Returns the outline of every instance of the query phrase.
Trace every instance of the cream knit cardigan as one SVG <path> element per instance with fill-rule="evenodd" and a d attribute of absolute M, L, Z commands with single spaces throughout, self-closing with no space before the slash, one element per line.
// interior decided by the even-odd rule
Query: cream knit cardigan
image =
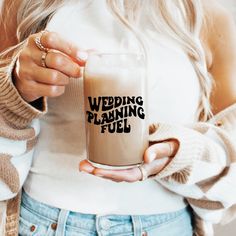
<path fill-rule="evenodd" d="M 198 122 L 185 127 L 165 124 L 152 124 L 150 127 L 150 144 L 170 139 L 178 140 L 180 145 L 177 153 L 170 163 L 159 173 L 155 176 L 151 177 L 172 191 L 184 196 L 195 212 L 194 231 L 195 235 L 205 235 L 209 236 L 213 234 L 212 228 L 212 224 L 221 222 L 226 223 L 233 219 L 236 214 L 236 105 L 235 103 L 218 114 L 212 119 L 207 122 Z M 12 193 L 12 198 L 8 200 L 0 202 L 0 235 L 13 236 L 18 235 L 18 229 L 20 198 L 20 191 L 23 183 L 20 180 L 21 173 L 19 173 L 14 165 L 13 158 L 20 158 L 27 155 L 32 158 L 34 147 L 37 141 L 37 137 L 39 133 L 39 124 L 38 119 L 47 112 L 47 106 L 46 99 L 39 99 L 33 106 L 24 101 L 19 94 L 11 81 L 11 77 L 12 65 L 8 74 L 0 74 L 0 180 L 9 188 Z M 225 151 L 227 155 L 222 155 L 222 146 Z"/>

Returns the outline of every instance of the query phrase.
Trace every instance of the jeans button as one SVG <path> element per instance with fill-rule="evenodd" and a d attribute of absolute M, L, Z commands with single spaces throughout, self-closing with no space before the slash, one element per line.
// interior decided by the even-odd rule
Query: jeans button
<path fill-rule="evenodd" d="M 52 223 L 51 225 L 51 229 L 53 229 L 55 231 L 57 228 L 57 223 Z"/>
<path fill-rule="evenodd" d="M 109 220 L 105 218 L 102 218 L 100 221 L 101 228 L 104 230 L 109 230 L 111 226 L 111 224 Z"/>
<path fill-rule="evenodd" d="M 34 225 L 33 224 L 30 228 L 30 231 L 33 232 L 36 230 L 36 226 Z"/>

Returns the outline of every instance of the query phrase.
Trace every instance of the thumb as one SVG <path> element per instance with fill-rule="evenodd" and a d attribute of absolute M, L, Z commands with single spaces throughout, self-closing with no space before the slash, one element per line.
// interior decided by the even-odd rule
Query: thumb
<path fill-rule="evenodd" d="M 178 148 L 177 143 L 173 140 L 169 140 L 171 141 L 167 141 L 154 144 L 147 148 L 144 154 L 144 162 L 146 163 L 150 163 L 158 159 L 162 159 L 166 157 L 172 157 L 175 155 L 176 151 Z"/>
<path fill-rule="evenodd" d="M 142 166 L 145 167 L 146 170 L 148 174 L 148 176 L 156 175 L 157 174 L 165 168 L 169 162 L 170 162 L 171 158 L 165 157 L 164 158 L 158 159 L 155 160 L 150 163 L 147 164 L 147 163 Z"/>

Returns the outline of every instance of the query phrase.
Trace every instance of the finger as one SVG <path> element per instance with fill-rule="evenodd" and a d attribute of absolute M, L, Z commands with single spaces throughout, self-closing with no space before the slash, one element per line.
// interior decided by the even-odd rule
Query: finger
<path fill-rule="evenodd" d="M 35 90 L 35 94 L 39 95 L 41 98 L 41 96 L 52 97 L 57 97 L 62 95 L 65 91 L 65 86 L 49 85 L 39 83 L 35 82 L 35 87 L 34 85 Z"/>
<path fill-rule="evenodd" d="M 82 171 L 86 172 L 90 174 L 97 175 L 95 176 L 101 177 L 105 179 L 108 179 L 116 182 L 120 182 L 124 181 L 123 178 L 116 179 L 111 177 L 110 175 L 106 176 L 107 175 L 101 175 L 103 174 L 99 173 L 101 169 L 100 170 L 94 167 L 91 163 L 86 160 L 84 160 L 79 163 L 79 170 Z"/>
<path fill-rule="evenodd" d="M 80 77 L 81 75 L 81 73 L 80 66 L 74 62 L 67 56 L 62 54 L 63 53 L 52 51 L 50 51 L 47 56 L 46 59 L 46 65 L 50 68 L 60 71 L 70 77 Z"/>
<path fill-rule="evenodd" d="M 105 179 L 110 180 L 114 182 L 121 183 L 119 182 L 124 182 L 124 180 L 119 180 L 107 177 L 104 176 L 101 178 Z M 98 177 L 99 177 L 99 176 L 98 175 Z"/>
<path fill-rule="evenodd" d="M 93 173 L 94 175 L 108 179 L 110 179 L 114 181 L 121 182 L 123 181 L 128 182 L 135 182 L 140 180 L 141 176 L 140 170 L 137 168 L 133 168 L 122 170 L 108 170 L 97 168 L 93 171 Z"/>
<path fill-rule="evenodd" d="M 91 163 L 86 160 L 84 160 L 80 162 L 79 167 L 79 171 L 82 171 L 87 173 L 95 175 L 94 174 L 94 170 L 96 169 Z M 115 179 L 109 178 L 105 176 L 103 176 L 104 179 L 108 179 L 116 182 L 122 182 L 120 181 Z"/>
<path fill-rule="evenodd" d="M 69 77 L 80 77 L 81 75 L 80 66 L 71 60 L 68 56 L 57 51 L 49 50 L 46 55 L 45 62 L 46 66 L 49 68 L 57 70 L 63 73 Z M 36 64 L 42 67 L 42 54 L 46 52 L 38 51 L 36 51 L 32 56 Z"/>
<path fill-rule="evenodd" d="M 159 159 L 165 157 L 169 157 L 174 156 L 175 152 L 176 154 L 176 148 L 177 150 L 178 146 L 174 140 L 170 140 L 170 141 L 163 142 L 154 144 L 152 145 L 145 151 L 144 156 L 144 161 L 145 163 L 149 163 L 156 159 Z"/>
<path fill-rule="evenodd" d="M 38 66 L 36 66 L 34 70 L 33 80 L 38 81 L 36 82 L 48 85 L 64 86 L 69 84 L 69 77 L 62 73 L 56 70 L 43 68 Z"/>
<path fill-rule="evenodd" d="M 25 80 L 17 86 L 21 87 L 20 88 L 20 92 L 21 90 L 23 94 L 29 94 L 36 99 L 37 98 L 44 96 L 49 97 L 57 97 L 63 94 L 65 90 L 65 86 L 49 85 L 30 80 Z"/>
<path fill-rule="evenodd" d="M 92 174 L 95 169 L 95 167 L 90 163 L 86 160 L 84 160 L 80 162 L 79 165 L 79 170 L 82 171 Z"/>
<path fill-rule="evenodd" d="M 75 45 L 71 42 L 69 42 L 61 37 L 58 33 L 52 32 L 46 32 L 42 35 L 41 39 L 41 43 L 45 48 L 58 50 L 59 51 L 67 55 L 77 62 L 80 66 L 84 66 L 88 56 L 88 54 L 86 51 L 82 50 Z M 30 38 L 30 42 L 32 43 L 37 47 L 35 44 L 34 39 L 39 35 L 37 34 L 36 34 L 31 37 Z"/>
<path fill-rule="evenodd" d="M 167 157 L 163 157 L 165 158 L 157 159 L 147 164 L 144 164 L 143 167 L 144 168 L 146 169 L 147 173 L 148 176 L 155 175 L 159 173 L 171 160 L 171 158 Z"/>

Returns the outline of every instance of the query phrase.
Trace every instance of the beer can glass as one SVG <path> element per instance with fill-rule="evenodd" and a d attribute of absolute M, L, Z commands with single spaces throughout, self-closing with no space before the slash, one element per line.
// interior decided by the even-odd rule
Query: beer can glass
<path fill-rule="evenodd" d="M 85 66 L 84 75 L 84 106 L 85 112 L 86 134 L 87 159 L 95 165 L 110 168 L 117 167 L 126 168 L 141 164 L 143 160 L 143 156 L 144 152 L 148 146 L 148 131 L 147 90 L 146 65 L 144 56 L 140 54 L 130 53 L 92 53 L 89 56 Z"/>

